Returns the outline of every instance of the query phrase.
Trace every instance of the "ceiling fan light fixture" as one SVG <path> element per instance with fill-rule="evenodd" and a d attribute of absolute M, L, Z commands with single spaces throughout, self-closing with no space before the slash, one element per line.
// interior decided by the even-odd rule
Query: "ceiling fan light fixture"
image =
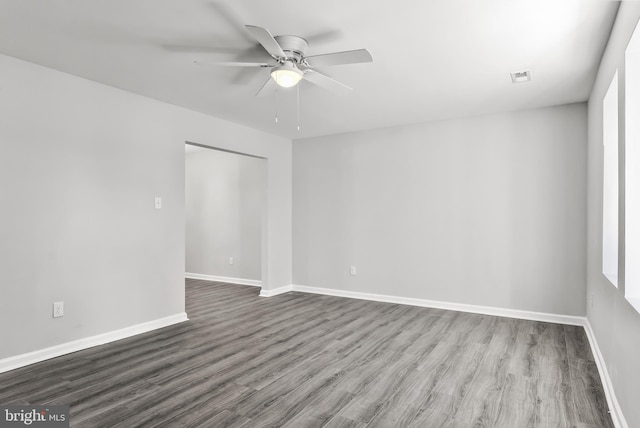
<path fill-rule="evenodd" d="M 286 61 L 280 65 L 273 68 L 271 72 L 271 76 L 274 80 L 279 86 L 287 88 L 292 87 L 299 83 L 303 76 L 303 73 L 290 61 Z"/>

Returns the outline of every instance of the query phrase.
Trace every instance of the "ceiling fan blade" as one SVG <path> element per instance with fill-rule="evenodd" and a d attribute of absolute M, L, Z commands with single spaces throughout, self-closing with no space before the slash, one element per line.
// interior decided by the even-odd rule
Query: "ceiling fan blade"
<path fill-rule="evenodd" d="M 271 56 L 275 58 L 286 58 L 286 55 L 271 33 L 266 29 L 258 26 L 246 25 L 247 30 L 251 33 L 256 40 L 260 43 Z"/>
<path fill-rule="evenodd" d="M 200 65 L 224 66 L 241 67 L 259 67 L 268 68 L 275 66 L 270 64 L 265 63 L 243 62 L 212 62 L 194 61 L 195 64 Z"/>
<path fill-rule="evenodd" d="M 227 54 L 236 54 L 239 50 L 239 48 L 218 46 L 207 46 L 194 44 L 192 45 L 188 45 L 161 45 L 161 48 L 167 51 L 175 52 L 196 53 L 202 53 Z"/>
<path fill-rule="evenodd" d="M 212 1 L 207 4 L 230 25 L 235 32 L 248 42 L 253 42 L 253 39 L 247 35 L 243 28 L 244 24 L 237 13 L 231 8 L 225 4 L 221 1 Z"/>
<path fill-rule="evenodd" d="M 262 87 L 256 94 L 256 97 L 260 97 L 268 95 L 275 91 L 277 86 L 276 82 L 270 77 L 269 78 Z"/>
<path fill-rule="evenodd" d="M 312 70 L 305 70 L 303 78 L 304 79 L 316 85 L 329 90 L 339 95 L 343 95 L 349 93 L 352 89 L 352 88 L 329 77 L 325 75 Z"/>
<path fill-rule="evenodd" d="M 373 61 L 371 54 L 365 49 L 354 50 L 309 56 L 305 57 L 305 61 L 308 66 L 313 67 L 329 66 L 347 64 L 371 62 Z"/>
<path fill-rule="evenodd" d="M 304 38 L 312 45 L 334 41 L 339 39 L 343 37 L 343 32 L 340 30 L 333 29 L 335 30 L 329 30 L 323 31 L 316 33 L 310 34 L 306 34 Z"/>

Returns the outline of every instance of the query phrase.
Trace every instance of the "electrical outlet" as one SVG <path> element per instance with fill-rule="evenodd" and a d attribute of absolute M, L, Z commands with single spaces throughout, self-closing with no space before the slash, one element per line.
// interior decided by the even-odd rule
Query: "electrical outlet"
<path fill-rule="evenodd" d="M 53 305 L 53 318 L 61 317 L 64 316 L 64 302 L 54 302 Z"/>
<path fill-rule="evenodd" d="M 162 198 L 160 197 L 155 197 L 155 209 L 162 209 Z"/>
<path fill-rule="evenodd" d="M 355 275 L 357 274 L 357 270 L 356 266 L 350 266 L 350 275 Z"/>
<path fill-rule="evenodd" d="M 233 257 L 229 257 L 229 262 L 228 260 L 229 265 L 233 265 L 234 263 L 234 259 Z"/>

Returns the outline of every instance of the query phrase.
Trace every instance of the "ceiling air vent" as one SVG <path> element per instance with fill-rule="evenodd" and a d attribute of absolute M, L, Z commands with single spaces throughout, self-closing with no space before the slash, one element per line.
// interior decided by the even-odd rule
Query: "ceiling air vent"
<path fill-rule="evenodd" d="M 511 74 L 511 78 L 513 83 L 522 83 L 526 82 L 531 81 L 531 71 L 529 70 L 523 70 L 525 71 L 512 72 Z"/>

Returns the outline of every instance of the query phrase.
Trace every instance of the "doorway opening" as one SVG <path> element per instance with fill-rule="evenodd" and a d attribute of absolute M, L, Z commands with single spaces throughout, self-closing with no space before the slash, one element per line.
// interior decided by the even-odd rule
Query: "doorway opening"
<path fill-rule="evenodd" d="M 266 233 L 267 159 L 188 142 L 185 145 L 185 276 L 189 278 L 256 286 L 262 286 L 263 274 L 266 264 L 266 248 L 264 244 Z"/>

